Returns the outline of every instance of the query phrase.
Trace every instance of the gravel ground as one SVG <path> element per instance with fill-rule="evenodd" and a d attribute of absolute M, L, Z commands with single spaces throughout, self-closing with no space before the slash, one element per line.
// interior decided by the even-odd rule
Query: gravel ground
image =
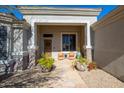
<path fill-rule="evenodd" d="M 26 70 L 22 72 L 17 73 L 10 77 L 0 82 L 0 87 L 3 88 L 35 88 L 39 87 L 37 88 L 42 87 L 51 87 L 51 84 L 55 81 L 59 80 L 59 76 L 58 78 L 56 74 L 58 73 L 55 73 L 51 75 L 51 73 L 40 73 L 42 72 L 38 70 L 40 69 L 33 68 L 35 69 L 27 70 Z"/>
<path fill-rule="evenodd" d="M 108 73 L 100 69 L 95 69 L 97 70 L 93 70 L 89 72 L 89 71 L 82 72 L 78 72 L 86 84 L 89 88 L 124 88 L 124 82 L 122 82 Z"/>

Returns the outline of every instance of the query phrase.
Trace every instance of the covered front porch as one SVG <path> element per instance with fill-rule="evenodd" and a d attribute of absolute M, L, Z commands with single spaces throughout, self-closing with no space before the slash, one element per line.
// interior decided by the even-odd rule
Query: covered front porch
<path fill-rule="evenodd" d="M 37 57 L 41 57 L 39 56 L 44 53 L 48 55 L 49 56 L 50 56 L 55 59 L 58 59 L 58 54 L 61 52 L 65 54 L 66 56 L 69 52 L 73 52 L 76 55 L 77 52 L 79 52 L 83 55 L 81 56 L 86 56 L 86 35 L 85 24 L 63 24 L 57 23 L 59 24 L 50 23 L 52 24 L 46 24 L 38 23 L 35 25 L 37 29 L 36 39 L 37 49 Z"/>
<path fill-rule="evenodd" d="M 37 7 L 21 6 L 23 7 L 18 7 L 24 16 L 24 18 L 30 25 L 31 23 L 31 28 L 32 36 L 29 42 L 29 46 L 30 44 L 29 50 L 34 50 L 31 55 L 37 59 L 41 53 L 48 52 L 49 52 L 49 55 L 56 59 L 57 59 L 58 52 L 61 52 L 66 53 L 71 51 L 76 53 L 79 49 L 81 53 L 81 54 L 86 57 L 89 61 L 92 61 L 92 54 L 91 35 L 92 37 L 90 26 L 97 21 L 97 17 L 101 11 L 101 9 L 92 9 L 68 8 L 62 8 L 44 7 Z M 34 53 L 36 50 L 36 56 L 35 53 Z"/>
<path fill-rule="evenodd" d="M 58 53 L 61 52 L 65 54 L 66 56 L 69 52 L 73 52 L 76 55 L 77 52 L 80 52 L 82 56 L 87 58 L 90 61 L 92 61 L 92 53 L 91 36 L 91 32 L 89 23 L 57 23 L 48 23 L 36 22 L 34 26 L 33 26 L 35 31 L 34 36 L 34 44 L 36 52 L 36 59 L 38 59 L 41 55 L 42 54 L 47 53 L 49 57 L 50 56 L 56 60 L 57 58 L 58 60 Z"/>

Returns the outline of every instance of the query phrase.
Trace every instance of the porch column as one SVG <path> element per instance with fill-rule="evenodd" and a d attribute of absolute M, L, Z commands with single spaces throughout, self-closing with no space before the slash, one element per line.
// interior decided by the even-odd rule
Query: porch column
<path fill-rule="evenodd" d="M 85 27 L 86 27 L 86 33 L 87 31 L 86 36 L 87 37 L 86 40 L 87 38 L 86 43 L 86 56 L 89 61 L 92 61 L 92 51 L 91 38 L 90 28 L 90 24 L 88 22 Z"/>
<path fill-rule="evenodd" d="M 34 49 L 35 49 L 35 29 L 34 25 L 35 27 L 34 22 L 31 26 L 32 33 L 31 44 L 31 48 Z"/>
<path fill-rule="evenodd" d="M 28 48 L 29 54 L 29 64 L 28 68 L 31 68 L 35 66 L 36 62 L 35 58 L 36 60 L 36 51 L 35 47 L 36 49 L 35 42 L 35 26 L 33 21 L 32 20 L 31 27 L 31 31 L 30 35 L 31 33 L 29 46 Z"/>

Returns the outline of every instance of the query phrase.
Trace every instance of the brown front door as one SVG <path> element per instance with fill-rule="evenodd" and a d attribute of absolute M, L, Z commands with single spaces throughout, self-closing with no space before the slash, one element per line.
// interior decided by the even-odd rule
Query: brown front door
<path fill-rule="evenodd" d="M 44 42 L 44 53 L 49 57 L 51 57 L 52 47 L 52 40 L 50 39 L 45 39 Z"/>

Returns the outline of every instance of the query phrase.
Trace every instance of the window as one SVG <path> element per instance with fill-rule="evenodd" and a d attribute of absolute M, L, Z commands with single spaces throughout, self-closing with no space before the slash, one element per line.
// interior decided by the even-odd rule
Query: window
<path fill-rule="evenodd" d="M 63 34 L 62 37 L 62 50 L 65 51 L 76 51 L 76 35 L 74 34 Z"/>
<path fill-rule="evenodd" d="M 7 27 L 5 26 L 0 26 L 0 60 L 2 60 L 6 59 L 7 55 Z"/>
<path fill-rule="evenodd" d="M 53 37 L 53 34 L 43 34 L 43 37 Z"/>

